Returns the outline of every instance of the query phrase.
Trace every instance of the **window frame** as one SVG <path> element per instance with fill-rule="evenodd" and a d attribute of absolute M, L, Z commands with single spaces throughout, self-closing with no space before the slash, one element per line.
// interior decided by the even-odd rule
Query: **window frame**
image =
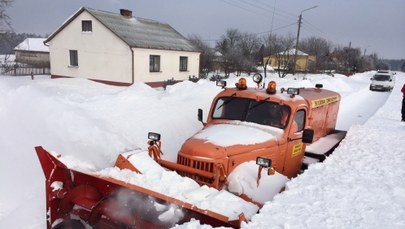
<path fill-rule="evenodd" d="M 287 105 L 281 105 L 278 103 L 264 100 L 258 101 L 254 99 L 250 98 L 227 96 L 218 98 L 215 102 L 214 109 L 211 115 L 211 119 L 235 120 L 245 122 L 255 123 L 261 125 L 269 126 L 281 129 L 287 128 L 291 114 L 291 107 Z M 273 106 L 277 106 L 280 112 L 279 121 L 273 122 L 266 122 L 270 119 L 268 111 Z"/>
<path fill-rule="evenodd" d="M 304 109 L 299 109 L 298 111 L 297 109 L 294 119 L 294 121 L 297 125 L 297 131 L 295 132 L 299 132 L 304 130 L 306 123 L 305 124 L 306 120 L 307 111 Z M 298 118 L 302 118 L 302 123 L 300 122 L 298 121 L 301 121 L 296 119 Z M 300 115 L 302 111 L 303 115 Z M 300 123 L 301 125 L 301 126 L 299 125 Z"/>
<path fill-rule="evenodd" d="M 82 32 L 86 33 L 90 33 L 93 32 L 92 27 L 92 21 L 90 20 L 83 20 L 81 21 L 82 27 Z"/>
<path fill-rule="evenodd" d="M 149 62 L 149 72 L 160 72 L 160 62 L 161 56 L 159 55 L 150 55 Z"/>
<path fill-rule="evenodd" d="M 72 67 L 76 67 L 80 66 L 78 64 L 78 50 L 69 50 L 69 61 L 70 65 L 68 65 Z"/>
<path fill-rule="evenodd" d="M 182 72 L 187 72 L 188 70 L 188 57 L 186 56 L 180 56 L 179 63 L 179 71 Z"/>

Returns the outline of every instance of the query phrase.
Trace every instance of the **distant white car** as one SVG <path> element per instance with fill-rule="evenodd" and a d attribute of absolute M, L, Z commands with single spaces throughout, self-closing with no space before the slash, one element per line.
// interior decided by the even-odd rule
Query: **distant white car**
<path fill-rule="evenodd" d="M 395 73 L 391 71 L 387 70 L 378 70 L 371 79 L 370 90 L 374 91 L 378 90 L 379 91 L 392 91 L 393 87 L 394 89 L 395 81 Z"/>

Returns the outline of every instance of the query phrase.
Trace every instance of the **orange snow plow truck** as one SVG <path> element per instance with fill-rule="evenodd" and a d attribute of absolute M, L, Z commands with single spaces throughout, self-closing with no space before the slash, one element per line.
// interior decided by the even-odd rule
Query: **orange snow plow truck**
<path fill-rule="evenodd" d="M 277 89 L 275 81 L 271 81 L 264 88 L 260 74 L 254 74 L 253 81 L 258 84 L 251 88 L 247 86 L 245 77 L 240 79 L 234 88 L 226 87 L 226 81 L 218 81 L 217 85 L 224 89 L 214 98 L 206 122 L 203 122 L 203 111 L 198 109 L 198 120 L 203 123 L 204 128 L 185 141 L 178 154 L 176 163 L 162 159 L 160 134 L 149 132 L 148 153 L 151 161 L 157 164 L 166 171 L 174 171 L 182 178 L 190 178 L 200 185 L 215 190 L 226 191 L 257 207 L 256 212 L 264 203 L 272 198 L 258 199 L 250 193 L 230 190 L 231 182 L 238 182 L 240 178 L 231 178 L 232 174 L 245 172 L 254 164 L 254 187 L 270 187 L 261 184 L 265 179 L 269 179 L 278 175 L 287 179 L 298 176 L 309 164 L 322 161 L 327 157 L 345 136 L 345 132 L 335 130 L 341 96 L 333 91 L 322 89 L 322 85 L 318 85 L 314 88 L 299 88 Z M 212 209 L 208 209 L 151 189 L 138 184 L 129 183 L 118 178 L 70 169 L 55 155 L 38 146 L 36 150 L 46 178 L 47 228 L 113 228 L 167 228 L 195 219 L 204 224 L 239 228 L 242 221 L 247 221 L 246 212 L 240 212 L 236 218 L 219 213 Z M 114 168 L 140 174 L 139 164 L 133 162 L 131 153 L 119 154 Z M 175 206 L 181 213 L 167 221 L 161 219 L 162 213 L 158 206 Z M 283 185 L 275 189 L 277 193 L 284 189 Z M 126 193 L 126 199 L 117 193 Z"/>

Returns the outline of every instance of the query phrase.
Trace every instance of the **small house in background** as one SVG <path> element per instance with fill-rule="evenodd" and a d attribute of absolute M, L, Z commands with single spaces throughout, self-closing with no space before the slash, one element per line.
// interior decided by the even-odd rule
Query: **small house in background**
<path fill-rule="evenodd" d="M 284 52 L 281 52 L 277 54 L 269 56 L 263 58 L 263 63 L 267 63 L 267 65 L 269 65 L 271 69 L 278 70 L 283 70 L 281 71 L 288 69 L 288 65 L 293 63 L 294 61 L 295 54 L 296 50 L 295 49 L 291 49 Z M 315 62 L 316 61 L 316 57 L 312 55 L 309 55 L 299 50 L 297 50 L 297 55 L 295 64 L 296 68 L 295 70 L 299 72 L 304 72 L 308 71 L 310 64 Z"/>
<path fill-rule="evenodd" d="M 27 38 L 17 46 L 14 48 L 15 54 L 15 62 L 21 64 L 25 64 L 34 67 L 50 67 L 49 52 L 49 48 L 44 45 L 45 38 Z"/>
<path fill-rule="evenodd" d="M 198 77 L 200 52 L 184 37 L 168 24 L 132 16 L 132 11 L 122 9 L 119 14 L 82 7 L 43 42 L 48 46 L 50 51 L 51 77 L 69 77 L 84 78 L 108 84 L 127 86 L 137 82 L 144 82 L 152 86 L 162 86 L 166 80 L 179 81 L 188 79 L 193 76 Z"/>

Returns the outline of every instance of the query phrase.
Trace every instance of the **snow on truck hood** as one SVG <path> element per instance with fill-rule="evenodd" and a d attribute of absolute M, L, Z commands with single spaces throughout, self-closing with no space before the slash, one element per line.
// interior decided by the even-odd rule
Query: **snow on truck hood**
<path fill-rule="evenodd" d="M 218 146 L 225 147 L 236 145 L 251 145 L 271 140 L 280 138 L 284 131 L 280 129 L 272 127 L 246 122 L 237 121 L 233 121 L 225 124 L 218 124 L 212 125 L 202 130 L 192 137 L 198 139 L 205 140 L 206 143 L 210 143 Z"/>

